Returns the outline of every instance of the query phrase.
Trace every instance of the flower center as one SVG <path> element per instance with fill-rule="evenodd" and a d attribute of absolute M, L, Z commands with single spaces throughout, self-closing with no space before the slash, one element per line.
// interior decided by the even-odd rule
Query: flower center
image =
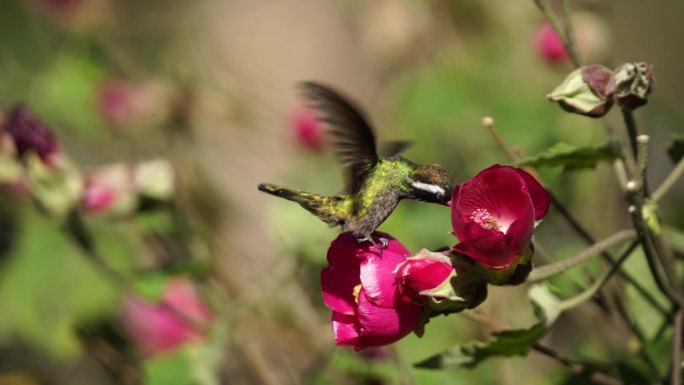
<path fill-rule="evenodd" d="M 359 301 L 360 290 L 362 289 L 362 284 L 357 284 L 353 289 L 354 300 L 357 305 L 358 305 Z"/>
<path fill-rule="evenodd" d="M 500 226 L 497 223 L 495 218 L 489 213 L 487 209 L 477 209 L 471 214 L 470 219 L 485 229 L 490 230 L 499 230 Z"/>

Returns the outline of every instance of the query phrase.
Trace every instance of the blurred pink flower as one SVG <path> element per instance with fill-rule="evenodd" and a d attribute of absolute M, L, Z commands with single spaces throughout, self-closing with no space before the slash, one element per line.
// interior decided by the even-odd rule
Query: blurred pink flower
<path fill-rule="evenodd" d="M 351 345 L 357 350 L 373 346 L 381 346 L 397 341 L 418 328 L 424 307 L 402 299 L 395 273 L 396 267 L 410 255 L 409 251 L 395 239 L 386 234 L 375 232 L 374 236 L 376 243 L 380 243 L 380 237 L 389 240 L 388 246 L 380 252 L 368 242 L 360 242 L 352 233 L 344 233 L 331 243 L 327 256 L 329 264 L 321 273 L 321 283 L 324 301 L 329 308 L 333 310 L 332 324 L 337 345 Z"/>
<path fill-rule="evenodd" d="M 540 57 L 550 64 L 561 64 L 567 62 L 569 58 L 562 41 L 548 22 L 545 22 L 540 25 L 535 34 L 534 43 L 535 48 Z"/>
<path fill-rule="evenodd" d="M 125 301 L 122 316 L 123 327 L 136 342 L 144 355 L 150 356 L 174 349 L 183 344 L 202 340 L 213 317 L 201 300 L 190 282 L 186 279 L 174 279 L 167 286 L 161 299 L 158 303 L 151 303 L 143 299 L 135 297 L 130 297 Z"/>
<path fill-rule="evenodd" d="M 81 206 L 86 213 L 101 213 L 105 212 L 119 214 L 123 215 L 132 213 L 137 205 L 137 195 L 134 188 L 133 177 L 133 172 L 130 166 L 125 164 L 112 164 L 90 171 L 85 178 L 85 188 L 81 200 Z"/>
<path fill-rule="evenodd" d="M 549 210 L 550 196 L 540 183 L 533 177 L 521 169 L 507 166 L 495 165 L 482 171 L 474 177 L 455 188 L 452 200 L 452 223 L 455 235 L 461 241 L 453 248 L 488 268 L 505 269 L 518 260 L 526 251 L 531 240 L 536 220 L 543 218 Z"/>
<path fill-rule="evenodd" d="M 301 106 L 294 110 L 291 120 L 291 124 L 294 130 L 295 139 L 300 146 L 312 151 L 321 151 L 325 146 L 325 140 L 323 131 L 321 125 L 313 111 L 309 108 L 305 106 Z"/>
<path fill-rule="evenodd" d="M 99 112 L 105 120 L 115 126 L 127 126 L 163 122 L 170 116 L 173 95 L 171 89 L 162 82 L 151 80 L 141 82 L 119 79 L 110 79 L 105 81 L 100 85 L 98 99 Z"/>

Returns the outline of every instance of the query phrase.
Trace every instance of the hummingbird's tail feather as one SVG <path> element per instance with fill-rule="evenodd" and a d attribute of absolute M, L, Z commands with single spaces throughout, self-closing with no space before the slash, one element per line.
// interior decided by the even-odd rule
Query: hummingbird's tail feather
<path fill-rule="evenodd" d="M 299 203 L 305 209 L 315 215 L 323 221 L 331 225 L 339 226 L 345 223 L 350 218 L 353 206 L 352 202 L 348 196 L 340 195 L 328 196 L 302 191 L 293 190 L 280 186 L 266 183 L 262 183 L 257 187 L 260 191 L 292 201 Z"/>
<path fill-rule="evenodd" d="M 287 188 L 272 184 L 266 183 L 261 183 L 258 187 L 259 191 L 265 192 L 269 194 L 287 199 L 296 202 L 300 202 L 300 194 L 296 191 Z"/>

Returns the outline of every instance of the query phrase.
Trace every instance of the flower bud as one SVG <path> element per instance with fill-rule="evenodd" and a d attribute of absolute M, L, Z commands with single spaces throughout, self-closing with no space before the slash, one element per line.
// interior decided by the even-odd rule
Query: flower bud
<path fill-rule="evenodd" d="M 64 156 L 54 158 L 60 162 L 51 165 L 47 165 L 34 153 L 28 153 L 26 160 L 26 170 L 28 177 L 28 188 L 32 196 L 42 207 L 47 213 L 59 217 L 65 216 L 70 210 L 76 206 L 80 199 L 83 189 L 83 181 L 80 173 L 76 167 Z"/>
<path fill-rule="evenodd" d="M 653 65 L 643 62 L 637 63 L 626 63 L 619 66 L 614 72 L 614 74 L 608 86 L 609 93 L 613 93 L 618 105 L 629 110 L 633 110 L 646 104 L 648 100 L 648 96 L 652 91 L 655 81 L 653 73 Z"/>
<path fill-rule="evenodd" d="M 128 165 L 120 164 L 114 164 L 91 171 L 86 177 L 85 188 L 81 201 L 81 206 L 85 212 L 93 214 L 98 213 L 123 216 L 131 213 L 136 209 L 138 202 L 137 195 L 134 190 L 132 170 Z"/>
<path fill-rule="evenodd" d="M 133 179 L 135 188 L 142 197 L 162 201 L 168 201 L 172 199 L 175 193 L 175 181 L 176 177 L 174 168 L 168 161 L 160 159 L 142 162 L 136 165 L 133 171 Z"/>
<path fill-rule="evenodd" d="M 475 264 L 472 260 L 457 254 L 449 255 L 433 252 L 423 249 L 418 254 L 409 258 L 397 267 L 397 278 L 401 285 L 403 295 L 416 302 L 425 303 L 433 310 L 444 312 L 456 312 L 468 308 L 472 308 L 480 304 L 486 297 L 486 282 L 483 276 L 479 274 Z"/>
<path fill-rule="evenodd" d="M 608 69 L 599 65 L 591 65 L 582 67 L 570 73 L 561 84 L 557 87 L 547 96 L 550 100 L 558 102 L 562 108 L 569 112 L 591 117 L 600 117 L 606 114 L 612 105 L 612 100 L 607 88 L 612 76 L 612 72 Z"/>
<path fill-rule="evenodd" d="M 513 264 L 505 269 L 491 269 L 481 266 L 481 271 L 486 277 L 488 283 L 497 286 L 509 286 L 522 284 L 527 278 L 533 267 L 532 258 L 534 254 L 533 244 L 531 242 L 530 245 L 522 256 Z"/>
<path fill-rule="evenodd" d="M 5 124 L 5 130 L 11 137 L 19 157 L 24 157 L 27 152 L 33 152 L 37 154 L 43 162 L 50 164 L 52 156 L 60 153 L 60 147 L 54 134 L 46 125 L 41 122 L 25 107 L 20 105 L 14 108 Z"/>
<path fill-rule="evenodd" d="M 535 34 L 534 41 L 535 48 L 540 57 L 546 62 L 553 65 L 567 62 L 569 58 L 561 39 L 556 33 L 550 23 L 546 22 L 539 26 Z"/>

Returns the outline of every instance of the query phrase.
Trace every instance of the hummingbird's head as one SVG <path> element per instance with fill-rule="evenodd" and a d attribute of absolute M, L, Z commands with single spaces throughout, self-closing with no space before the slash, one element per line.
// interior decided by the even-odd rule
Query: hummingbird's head
<path fill-rule="evenodd" d="M 451 199 L 452 191 L 452 185 L 451 178 L 445 168 L 437 164 L 421 165 L 416 170 L 411 178 L 412 198 L 423 201 L 447 205 Z"/>

